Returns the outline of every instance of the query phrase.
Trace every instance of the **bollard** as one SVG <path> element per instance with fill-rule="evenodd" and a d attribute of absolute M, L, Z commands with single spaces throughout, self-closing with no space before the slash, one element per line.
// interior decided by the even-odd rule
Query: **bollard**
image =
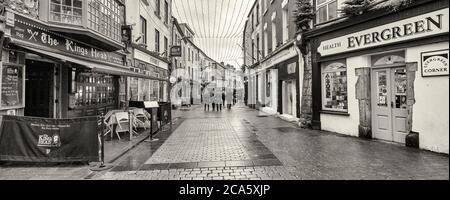
<path fill-rule="evenodd" d="M 105 145 L 104 129 L 105 131 L 104 115 L 105 114 L 101 113 L 98 118 L 98 120 L 97 122 L 100 130 L 98 132 L 98 137 L 99 147 L 98 145 L 99 152 L 98 150 L 99 158 L 99 163 L 98 165 L 92 166 L 90 168 L 91 171 L 101 171 L 110 169 L 114 166 L 110 165 L 105 165 L 105 147 L 104 143 Z"/>
<path fill-rule="evenodd" d="M 101 113 L 99 119 L 100 117 L 100 130 L 101 128 L 100 135 L 100 167 L 105 167 L 104 154 L 104 144 L 105 140 L 104 135 L 105 126 L 104 121 L 104 115 L 105 114 Z"/>
<path fill-rule="evenodd" d="M 154 110 L 153 109 L 155 108 L 152 108 L 152 110 L 150 114 L 151 114 L 151 120 L 150 118 L 151 122 L 150 135 L 149 139 L 144 141 L 145 142 L 155 142 L 160 140 L 158 139 L 154 139 L 153 136 L 153 124 L 155 123 L 153 123 L 156 117 L 154 114 Z"/>
<path fill-rule="evenodd" d="M 129 121 L 129 127 L 130 139 L 130 143 L 132 140 L 133 130 L 132 115 L 132 111 L 130 110 L 128 111 Z"/>

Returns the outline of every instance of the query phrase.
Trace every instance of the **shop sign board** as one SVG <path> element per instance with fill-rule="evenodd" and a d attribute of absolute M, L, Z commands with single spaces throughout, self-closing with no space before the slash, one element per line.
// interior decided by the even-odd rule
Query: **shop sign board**
<path fill-rule="evenodd" d="M 449 51 L 448 49 L 446 50 L 435 51 L 429 52 L 425 52 L 421 54 L 422 72 L 422 77 L 443 76 L 448 76 L 449 74 Z"/>
<path fill-rule="evenodd" d="M 322 56 L 327 56 L 352 51 L 385 45 L 393 43 L 437 35 L 444 34 L 449 32 L 449 8 L 436 11 L 417 16 L 376 27 L 353 33 L 321 42 L 318 51 Z"/>
<path fill-rule="evenodd" d="M 292 63 L 287 66 L 287 70 L 288 74 L 294 74 L 296 71 L 297 63 Z"/>
<path fill-rule="evenodd" d="M 11 109 L 16 108 L 20 108 L 24 107 L 24 101 L 25 71 L 24 72 L 25 67 L 22 65 L 3 63 L 0 62 L 0 85 L 1 83 L 0 92 L 0 102 L 1 100 L 0 108 L 7 108 Z"/>
<path fill-rule="evenodd" d="M 181 57 L 182 55 L 182 50 L 181 46 L 173 46 L 171 47 L 170 56 L 173 57 Z"/>
<path fill-rule="evenodd" d="M 145 62 L 163 69 L 168 70 L 168 63 L 161 61 L 158 59 L 144 52 L 137 49 L 135 49 L 134 52 L 134 57 L 137 59 Z"/>
<path fill-rule="evenodd" d="M 291 48 L 279 52 L 273 56 L 262 63 L 261 64 L 261 70 L 264 70 L 268 68 L 291 58 L 297 55 L 298 55 L 296 49 L 295 51 L 295 47 L 291 47 Z"/>
<path fill-rule="evenodd" d="M 74 55 L 85 58 L 91 59 L 97 61 L 101 61 L 110 63 L 118 65 L 124 65 L 124 56 L 118 53 L 105 51 L 97 48 L 74 40 L 66 37 L 57 33 L 51 32 L 46 25 L 42 23 L 14 13 L 14 17 L 12 17 L 13 22 L 10 22 L 9 26 L 11 26 L 11 37 L 17 40 L 22 41 L 40 46 L 46 47 L 51 49 L 60 51 L 69 55 Z"/>

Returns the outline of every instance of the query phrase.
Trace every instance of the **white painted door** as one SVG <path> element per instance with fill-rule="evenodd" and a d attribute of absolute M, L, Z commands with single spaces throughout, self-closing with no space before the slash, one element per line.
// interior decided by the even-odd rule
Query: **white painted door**
<path fill-rule="evenodd" d="M 287 81 L 287 86 L 286 84 L 287 90 L 287 94 L 286 92 L 287 98 L 287 113 L 285 113 L 291 115 L 293 114 L 292 111 L 293 92 L 292 89 L 292 83 L 291 81 Z"/>
<path fill-rule="evenodd" d="M 379 69 L 373 70 L 372 83 L 372 94 L 373 124 L 373 132 L 374 138 L 385 140 L 392 141 L 392 114 L 390 102 L 391 102 L 391 97 L 390 80 L 391 82 L 390 73 L 390 69 Z"/>
<path fill-rule="evenodd" d="M 372 99 L 373 121 L 372 119 L 373 127 L 373 136 L 378 139 L 400 143 L 405 143 L 405 139 L 407 132 L 407 115 L 408 115 L 406 107 L 406 69 L 403 67 L 401 68 L 374 69 L 372 75 Z"/>
<path fill-rule="evenodd" d="M 405 139 L 407 134 L 408 117 L 407 100 L 406 89 L 407 91 L 407 81 L 406 68 L 396 68 L 391 70 L 392 84 L 392 98 L 393 104 L 392 102 L 393 130 L 393 141 L 399 143 L 405 143 Z"/>
<path fill-rule="evenodd" d="M 294 116 L 295 112 L 295 103 L 294 105 L 295 99 L 295 85 L 293 81 L 283 81 L 283 114 L 291 115 Z"/>

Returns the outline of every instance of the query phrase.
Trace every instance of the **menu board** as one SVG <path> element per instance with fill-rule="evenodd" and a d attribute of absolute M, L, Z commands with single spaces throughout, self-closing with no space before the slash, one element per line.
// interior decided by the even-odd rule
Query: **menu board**
<path fill-rule="evenodd" d="M 4 108 L 19 107 L 24 106 L 23 103 L 24 76 L 24 66 L 12 64 L 0 63 L 1 73 L 1 98 L 0 96 L 1 101 L 1 105 L 0 107 Z"/>

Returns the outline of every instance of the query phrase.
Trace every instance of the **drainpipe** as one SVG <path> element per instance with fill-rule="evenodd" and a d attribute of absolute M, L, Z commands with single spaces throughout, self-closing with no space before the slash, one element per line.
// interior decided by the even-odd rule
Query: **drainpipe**
<path fill-rule="evenodd" d="M 299 96 L 299 108 L 300 114 L 299 112 L 300 120 L 298 126 L 302 127 L 302 122 L 303 122 L 307 119 L 303 119 L 302 113 L 303 105 L 303 94 L 304 78 L 304 74 L 305 62 L 304 56 L 301 51 L 298 44 L 299 40 L 297 38 L 294 43 L 294 48 L 297 52 L 298 56 L 299 70 L 300 71 L 296 73 L 299 73 Z"/>

